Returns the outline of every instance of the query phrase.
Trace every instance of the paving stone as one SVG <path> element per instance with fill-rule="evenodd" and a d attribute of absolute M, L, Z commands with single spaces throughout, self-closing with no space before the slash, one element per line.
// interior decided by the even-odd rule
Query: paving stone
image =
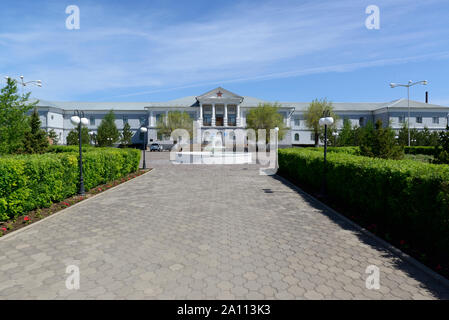
<path fill-rule="evenodd" d="M 360 237 L 359 232 L 319 205 L 313 203 L 277 178 L 259 175 L 259 165 L 231 165 L 227 166 L 207 165 L 172 165 L 167 159 L 169 153 L 148 153 L 148 164 L 155 167 L 154 171 L 99 195 L 93 199 L 67 209 L 60 214 L 7 238 L 0 238 L 0 299 L 9 299 L 449 299 L 449 290 L 420 270 L 388 251 L 369 237 Z M 368 265 L 377 265 L 381 269 L 380 290 L 365 289 L 365 270 Z M 66 267 L 70 263 L 80 267 L 80 290 L 67 290 L 64 285 L 67 278 Z M 263 189 L 271 189 L 273 193 L 265 193 Z"/>

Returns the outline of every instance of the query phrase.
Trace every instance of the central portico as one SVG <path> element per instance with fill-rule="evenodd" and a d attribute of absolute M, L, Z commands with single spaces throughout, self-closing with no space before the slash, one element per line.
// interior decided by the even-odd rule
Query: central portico
<path fill-rule="evenodd" d="M 199 104 L 199 114 L 198 121 L 200 126 L 209 127 L 237 127 L 241 125 L 240 104 L 243 102 L 244 98 L 220 87 L 207 92 L 196 98 Z"/>

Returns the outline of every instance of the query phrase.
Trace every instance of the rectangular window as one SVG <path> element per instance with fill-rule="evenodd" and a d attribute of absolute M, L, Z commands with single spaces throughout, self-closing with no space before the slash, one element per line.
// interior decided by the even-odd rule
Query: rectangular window
<path fill-rule="evenodd" d="M 299 127 L 300 125 L 300 118 L 299 117 L 295 117 L 294 120 L 294 126 Z"/>
<path fill-rule="evenodd" d="M 95 117 L 91 116 L 89 122 L 90 125 L 95 125 Z"/>
<path fill-rule="evenodd" d="M 236 106 L 234 105 L 228 105 L 227 108 L 228 122 L 228 126 L 236 126 Z"/>
<path fill-rule="evenodd" d="M 360 117 L 359 120 L 359 125 L 360 127 L 364 125 L 364 117 Z"/>
<path fill-rule="evenodd" d="M 416 117 L 416 123 L 422 123 L 422 118 L 423 117 L 420 116 Z"/>
<path fill-rule="evenodd" d="M 405 116 L 399 116 L 398 119 L 399 123 L 404 123 L 405 121 Z"/>
<path fill-rule="evenodd" d="M 212 106 L 210 105 L 203 105 L 203 125 L 206 126 L 211 126 L 212 114 Z"/>
<path fill-rule="evenodd" d="M 139 116 L 140 125 L 145 125 L 146 119 L 146 117 L 142 116 L 140 118 Z"/>
<path fill-rule="evenodd" d="M 439 117 L 433 117 L 433 124 L 439 124 Z"/>
<path fill-rule="evenodd" d="M 123 116 L 123 124 L 129 123 L 128 122 L 128 117 L 127 116 Z"/>

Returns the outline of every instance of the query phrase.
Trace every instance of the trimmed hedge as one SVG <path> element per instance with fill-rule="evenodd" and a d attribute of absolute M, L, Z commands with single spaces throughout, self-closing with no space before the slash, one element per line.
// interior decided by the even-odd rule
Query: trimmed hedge
<path fill-rule="evenodd" d="M 356 146 L 340 147 L 334 147 L 330 146 L 332 147 L 327 147 L 327 151 L 330 152 L 341 153 L 355 155 L 360 155 L 360 148 Z M 310 150 L 318 151 L 323 152 L 324 152 L 324 147 L 307 147 L 303 149 Z"/>
<path fill-rule="evenodd" d="M 345 207 L 354 215 L 358 215 L 362 220 L 377 224 L 385 232 L 398 239 L 407 239 L 414 243 L 413 247 L 445 261 L 449 261 L 449 166 L 428 164 L 410 160 L 389 160 L 329 152 L 327 158 L 328 162 L 327 179 L 328 194 L 331 201 Z M 323 174 L 323 152 L 301 149 L 281 149 L 279 153 L 279 173 L 292 181 L 305 186 L 315 191 L 320 191 Z"/>
<path fill-rule="evenodd" d="M 49 153 L 41 155 L 21 155 L 0 157 L 0 221 L 16 217 L 36 208 L 50 206 L 52 202 L 60 201 L 77 193 L 79 186 L 78 154 L 70 151 L 69 147 L 65 147 L 67 152 L 53 154 Z M 84 182 L 86 190 L 119 178 L 138 169 L 140 160 L 140 151 L 134 149 L 92 148 L 83 153 L 83 164 Z"/>
<path fill-rule="evenodd" d="M 415 154 L 431 155 L 435 155 L 436 147 L 432 146 L 405 146 L 404 149 L 405 154 L 412 154 L 417 155 Z M 441 147 L 437 147 L 440 151 L 441 153 Z"/>

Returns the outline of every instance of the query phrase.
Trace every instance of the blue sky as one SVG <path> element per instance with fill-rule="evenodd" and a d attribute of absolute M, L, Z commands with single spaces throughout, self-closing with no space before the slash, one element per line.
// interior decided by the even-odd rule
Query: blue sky
<path fill-rule="evenodd" d="M 164 101 L 188 95 L 198 95 L 220 85 L 236 93 L 274 101 L 309 101 L 315 98 L 326 98 L 332 101 L 388 101 L 407 96 L 405 88 L 390 89 L 387 83 L 428 80 L 428 87 L 416 86 L 412 89 L 411 98 L 423 101 L 425 91 L 429 90 L 430 102 L 449 105 L 449 24 L 449 2 L 445 0 L 412 1 L 408 0 L 272 1 L 169 1 L 112 1 L 25 1 L 3 0 L 0 15 L 0 75 L 3 86 L 5 74 L 17 78 L 23 73 L 26 80 L 42 79 L 44 88 L 32 88 L 34 97 L 51 100 L 111 101 Z M 365 26 L 365 7 L 373 4 L 380 8 L 380 30 L 368 30 Z M 65 28 L 66 6 L 75 4 L 80 8 L 80 30 L 69 30 Z"/>

